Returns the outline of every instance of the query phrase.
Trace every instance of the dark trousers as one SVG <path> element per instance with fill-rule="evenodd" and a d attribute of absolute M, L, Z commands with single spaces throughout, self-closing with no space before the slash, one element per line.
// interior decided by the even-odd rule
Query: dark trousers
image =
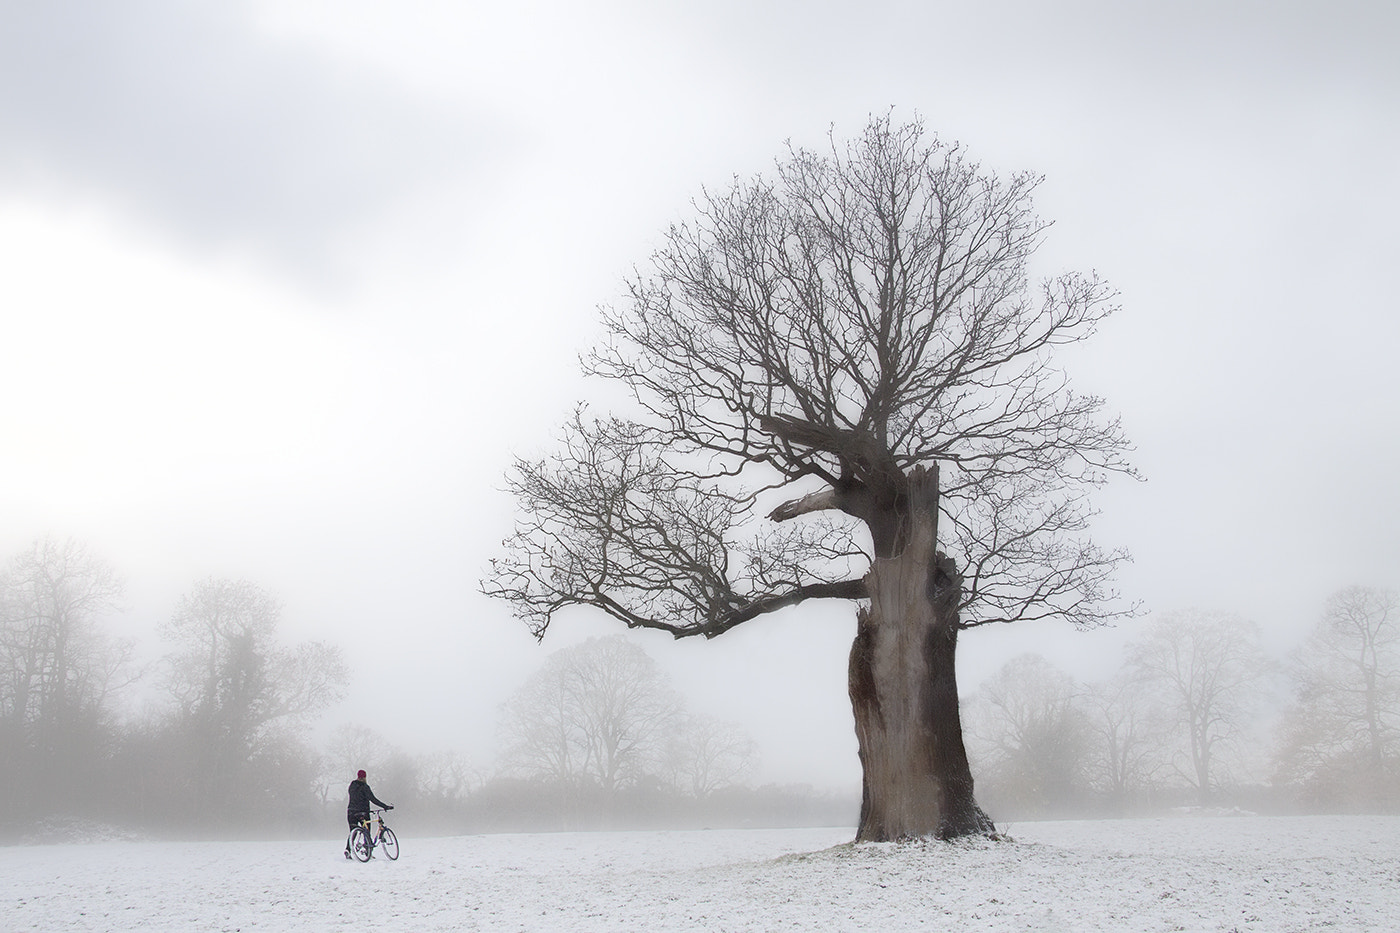
<path fill-rule="evenodd" d="M 367 820 L 371 817 L 369 812 L 365 812 L 347 811 L 347 820 L 349 828 L 352 831 L 363 820 Z M 350 841 L 348 836 L 346 847 L 348 852 L 350 848 Z"/>

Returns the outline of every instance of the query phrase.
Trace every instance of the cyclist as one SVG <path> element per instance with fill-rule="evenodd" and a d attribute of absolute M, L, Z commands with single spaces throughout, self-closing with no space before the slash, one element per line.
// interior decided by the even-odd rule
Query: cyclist
<path fill-rule="evenodd" d="M 352 831 L 361 821 L 369 818 L 372 804 L 391 811 L 395 807 L 378 799 L 373 793 L 366 780 L 366 771 L 362 769 L 357 772 L 357 778 L 348 785 L 348 797 L 347 818 L 349 826 Z M 344 856 L 351 859 L 350 844 L 348 838 Z"/>

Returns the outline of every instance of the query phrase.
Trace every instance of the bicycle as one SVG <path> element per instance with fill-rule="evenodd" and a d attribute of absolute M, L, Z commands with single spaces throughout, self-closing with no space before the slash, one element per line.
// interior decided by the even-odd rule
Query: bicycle
<path fill-rule="evenodd" d="M 360 821 L 358 825 L 351 830 L 347 845 L 357 860 L 367 862 L 372 858 L 374 849 L 379 846 L 391 861 L 399 857 L 399 845 L 396 835 L 384 822 L 383 815 L 386 811 L 382 809 L 374 809 L 369 818 Z"/>

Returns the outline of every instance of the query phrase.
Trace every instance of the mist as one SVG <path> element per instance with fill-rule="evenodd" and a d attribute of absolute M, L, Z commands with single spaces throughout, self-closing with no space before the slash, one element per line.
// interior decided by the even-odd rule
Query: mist
<path fill-rule="evenodd" d="M 971 630 L 960 641 L 959 678 L 977 778 L 993 816 L 1142 812 L 1203 805 L 1167 724 L 1158 723 L 1154 776 L 1115 802 L 1076 772 L 1063 796 L 1028 788 L 996 715 L 998 675 L 1029 653 L 1084 711 L 1089 688 L 1131 671 L 1156 622 L 1192 613 L 1250 621 L 1264 662 L 1208 805 L 1264 811 L 1377 807 L 1347 775 L 1313 784 L 1280 772 L 1281 732 L 1299 686 L 1292 659 L 1345 588 L 1400 589 L 1400 377 L 1390 357 L 1400 335 L 1386 272 L 1398 248 L 1400 72 L 1391 55 L 1397 13 L 1368 4 L 1222 11 L 1206 4 L 1136 11 L 1092 3 L 1054 11 L 1015 2 L 976 10 L 877 4 L 852 23 L 840 10 L 532 6 L 529 10 L 253 2 L 214 12 L 154 0 L 98 13 L 78 4 L 9 5 L 0 15 L 0 386 L 0 554 L 5 563 L 4 765 L 30 796 L 9 816 L 9 838 L 35 832 L 39 820 L 81 820 L 169 834 L 338 834 L 346 783 L 364 766 L 376 791 L 422 831 L 854 822 L 862 788 L 846 676 L 855 620 L 851 607 L 803 604 L 708 641 L 632 631 L 581 610 L 536 638 L 479 584 L 518 517 L 502 480 L 514 458 L 544 451 L 580 400 L 604 403 L 610 390 L 580 376 L 577 355 L 599 338 L 598 307 L 620 301 L 624 278 L 703 192 L 768 169 L 787 141 L 816 146 L 885 112 L 920 117 L 998 172 L 1043 172 L 1036 210 L 1052 222 L 1036 262 L 1102 272 L 1123 306 L 1066 366 L 1121 418 L 1145 482 L 1116 479 L 1096 497 L 1095 538 L 1133 553 L 1116 584 L 1143 611 L 1111 628 L 1080 631 L 1055 621 Z M 547 780 L 511 758 L 506 709 L 556 655 L 613 636 L 645 654 L 688 717 L 725 726 L 754 752 L 712 804 L 655 764 L 618 783 L 627 805 L 520 790 Z M 226 585 L 262 597 L 266 611 L 247 648 L 273 681 L 250 777 L 210 750 L 221 726 L 198 722 L 190 646 L 177 634 L 203 592 Z M 18 637 L 49 617 L 22 582 L 46 554 L 69 554 L 103 595 L 69 618 L 87 652 L 62 661 L 66 693 L 41 747 L 19 736 L 42 716 L 11 687 L 24 677 L 52 685 L 52 669 L 19 666 Z"/>

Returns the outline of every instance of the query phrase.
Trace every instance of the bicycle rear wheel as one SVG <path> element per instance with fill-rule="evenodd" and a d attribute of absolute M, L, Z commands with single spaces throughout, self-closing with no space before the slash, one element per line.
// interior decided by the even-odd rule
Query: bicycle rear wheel
<path fill-rule="evenodd" d="M 362 826 L 357 826 L 350 833 L 350 845 L 351 851 L 355 858 L 362 862 L 367 862 L 371 856 L 370 838 L 367 830 Z"/>
<path fill-rule="evenodd" d="M 399 854 L 399 844 L 396 836 L 392 830 L 385 826 L 380 837 L 380 845 L 383 851 L 391 861 L 398 858 Z"/>

